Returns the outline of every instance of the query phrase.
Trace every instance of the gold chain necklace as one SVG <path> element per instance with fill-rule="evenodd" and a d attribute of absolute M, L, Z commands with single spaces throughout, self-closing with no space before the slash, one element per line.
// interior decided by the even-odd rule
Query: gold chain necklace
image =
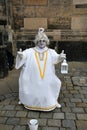
<path fill-rule="evenodd" d="M 48 54 L 48 51 L 45 52 L 46 54 L 45 60 L 42 61 L 44 61 L 44 65 L 43 70 L 41 68 L 39 58 L 38 59 L 39 54 L 35 51 L 35 56 L 37 63 L 40 75 L 40 76 L 43 80 L 46 69 L 46 66 Z"/>

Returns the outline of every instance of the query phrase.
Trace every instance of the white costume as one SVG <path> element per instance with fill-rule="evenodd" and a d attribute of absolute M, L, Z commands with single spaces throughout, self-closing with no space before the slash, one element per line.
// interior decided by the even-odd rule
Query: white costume
<path fill-rule="evenodd" d="M 58 54 L 53 50 L 46 47 L 42 51 L 37 47 L 33 48 L 27 49 L 21 53 L 23 53 L 23 58 L 21 59 L 17 54 L 16 63 L 16 69 L 18 69 L 21 67 L 22 67 L 21 74 L 20 72 L 19 85 L 19 98 L 21 102 L 22 103 L 23 103 L 25 107 L 34 110 L 39 110 L 48 111 L 52 110 L 56 107 L 57 101 L 59 94 L 61 85 L 61 81 L 59 80 L 55 74 L 55 70 L 54 66 L 58 61 L 59 54 Z"/>
<path fill-rule="evenodd" d="M 22 70 L 21 71 L 19 79 L 19 98 L 21 103 L 24 104 L 25 108 L 33 110 L 49 111 L 52 110 L 58 106 L 59 108 L 60 106 L 57 102 L 58 97 L 59 95 L 61 84 L 61 82 L 55 74 L 55 64 L 62 61 L 64 58 L 64 54 L 60 54 L 60 55 L 55 52 L 55 50 L 51 49 L 45 46 L 43 49 L 40 49 L 39 45 L 38 47 L 39 43 L 36 47 L 24 50 L 23 52 L 18 52 L 18 54 L 16 60 L 16 69 L 18 69 L 21 67 Z M 42 27 L 41 29 L 36 37 L 35 41 L 37 44 L 38 38 L 40 42 L 40 39 L 46 38 L 44 39 L 47 40 L 48 43 L 49 41 L 47 37 L 43 31 Z M 40 45 L 41 46 L 42 46 L 42 42 Z M 43 44 L 44 46 L 44 43 Z"/>

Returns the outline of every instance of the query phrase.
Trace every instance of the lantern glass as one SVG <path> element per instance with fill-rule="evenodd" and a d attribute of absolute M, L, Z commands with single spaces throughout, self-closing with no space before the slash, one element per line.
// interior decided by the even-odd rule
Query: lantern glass
<path fill-rule="evenodd" d="M 68 65 L 66 61 L 66 60 L 65 58 L 61 64 L 61 73 L 63 74 L 67 74 L 68 72 Z"/>

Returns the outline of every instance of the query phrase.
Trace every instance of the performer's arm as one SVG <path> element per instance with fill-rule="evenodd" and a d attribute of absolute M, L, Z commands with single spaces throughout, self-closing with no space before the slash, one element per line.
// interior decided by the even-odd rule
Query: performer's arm
<path fill-rule="evenodd" d="M 23 52 L 18 51 L 17 53 L 16 62 L 15 68 L 18 69 L 23 66 L 24 62 L 25 64 L 26 57 Z"/>

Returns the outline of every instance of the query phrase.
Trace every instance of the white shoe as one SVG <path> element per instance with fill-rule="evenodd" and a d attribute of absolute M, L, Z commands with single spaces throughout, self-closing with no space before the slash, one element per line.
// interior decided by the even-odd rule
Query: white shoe
<path fill-rule="evenodd" d="M 18 103 L 19 105 L 22 104 L 20 100 Z"/>
<path fill-rule="evenodd" d="M 61 105 L 57 102 L 56 106 L 57 108 L 61 108 Z"/>

